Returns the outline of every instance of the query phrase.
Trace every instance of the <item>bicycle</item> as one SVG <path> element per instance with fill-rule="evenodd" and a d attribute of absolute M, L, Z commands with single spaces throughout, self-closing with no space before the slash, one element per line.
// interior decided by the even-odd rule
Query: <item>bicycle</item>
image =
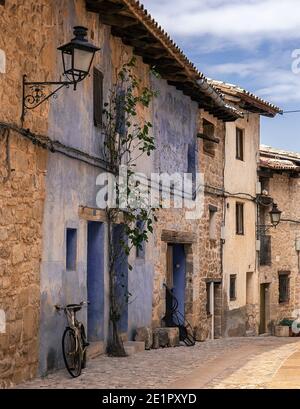
<path fill-rule="evenodd" d="M 55 305 L 56 310 L 60 311 L 64 311 L 67 317 L 68 325 L 65 330 L 63 334 L 62 341 L 62 349 L 65 366 L 69 373 L 73 378 L 80 377 L 82 369 L 86 368 L 86 357 L 88 344 L 86 337 L 85 329 L 83 324 L 77 320 L 76 313 L 81 310 L 83 306 L 88 304 L 88 302 L 82 302 L 79 304 L 70 304 L 65 306 Z"/>

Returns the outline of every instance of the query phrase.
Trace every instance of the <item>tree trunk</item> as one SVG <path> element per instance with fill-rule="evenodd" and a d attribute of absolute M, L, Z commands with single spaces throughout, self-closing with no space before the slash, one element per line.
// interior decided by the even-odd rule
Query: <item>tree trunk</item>
<path fill-rule="evenodd" d="M 120 319 L 120 313 L 117 302 L 116 297 L 116 291 L 115 284 L 116 280 L 115 273 L 115 265 L 116 255 L 114 250 L 113 233 L 113 219 L 109 211 L 107 213 L 108 235 L 108 241 L 109 263 L 109 292 L 110 312 L 109 316 L 110 322 L 108 334 L 109 338 L 108 340 L 107 351 L 108 355 L 116 357 L 123 357 L 127 356 L 125 351 L 123 342 L 119 333 L 118 327 L 118 323 Z"/>

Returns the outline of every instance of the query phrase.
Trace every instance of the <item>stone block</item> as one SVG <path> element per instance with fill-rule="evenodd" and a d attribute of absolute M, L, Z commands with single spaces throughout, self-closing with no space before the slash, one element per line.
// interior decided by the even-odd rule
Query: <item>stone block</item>
<path fill-rule="evenodd" d="M 279 326 L 275 326 L 275 336 L 278 337 L 289 337 L 289 332 L 290 334 L 289 327 L 287 326 L 281 326 L 277 325 Z"/>
<path fill-rule="evenodd" d="M 179 329 L 175 327 L 173 328 L 158 328 L 154 330 L 153 335 L 153 339 L 154 349 L 161 347 L 163 348 L 166 347 L 174 347 L 179 346 Z"/>
<path fill-rule="evenodd" d="M 140 341 L 141 342 L 135 341 L 128 341 L 124 343 L 124 347 L 127 354 L 128 355 L 132 355 L 145 350 L 145 343 Z"/>
<path fill-rule="evenodd" d="M 146 350 L 150 350 L 152 348 L 153 342 L 153 332 L 151 328 L 147 327 L 142 327 L 137 329 L 135 335 L 134 340 L 137 341 L 141 341 L 145 343 L 145 348 Z"/>

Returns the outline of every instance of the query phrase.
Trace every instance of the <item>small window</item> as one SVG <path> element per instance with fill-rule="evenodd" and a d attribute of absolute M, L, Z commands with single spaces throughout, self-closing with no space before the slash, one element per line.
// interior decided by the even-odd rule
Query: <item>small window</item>
<path fill-rule="evenodd" d="M 203 147 L 204 153 L 211 155 L 211 156 L 215 156 L 216 143 L 214 142 L 213 141 L 215 132 L 215 128 L 213 124 L 208 121 L 204 119 L 203 120 L 203 132 L 204 136 L 208 138 L 203 140 Z"/>
<path fill-rule="evenodd" d="M 144 241 L 139 245 L 141 246 L 136 247 L 136 257 L 139 258 L 144 259 L 145 257 L 145 241 Z M 144 228 L 144 222 L 140 220 L 138 220 L 137 223 L 137 228 L 139 229 L 140 235 L 143 232 Z"/>
<path fill-rule="evenodd" d="M 237 276 L 235 275 L 230 275 L 230 291 L 229 289 L 230 297 L 230 301 L 235 301 L 236 299 L 236 284 Z"/>
<path fill-rule="evenodd" d="M 236 234 L 239 235 L 244 235 L 244 204 L 242 203 L 236 203 Z"/>
<path fill-rule="evenodd" d="M 242 129 L 238 128 L 236 128 L 236 159 L 243 161 L 244 159 L 244 132 Z"/>
<path fill-rule="evenodd" d="M 67 228 L 66 233 L 66 269 L 69 270 L 74 271 L 76 270 L 77 256 L 77 229 Z"/>
<path fill-rule="evenodd" d="M 289 302 L 290 281 L 290 272 L 279 272 L 279 303 L 285 303 Z"/>
<path fill-rule="evenodd" d="M 103 119 L 102 117 L 103 113 L 103 76 L 102 72 L 95 68 L 94 67 L 93 86 L 93 98 L 94 120 L 94 124 L 95 126 L 100 128 L 102 127 Z"/>
<path fill-rule="evenodd" d="M 217 208 L 213 206 L 210 206 L 209 209 L 209 234 L 210 240 L 216 240 L 216 228 L 217 212 Z"/>

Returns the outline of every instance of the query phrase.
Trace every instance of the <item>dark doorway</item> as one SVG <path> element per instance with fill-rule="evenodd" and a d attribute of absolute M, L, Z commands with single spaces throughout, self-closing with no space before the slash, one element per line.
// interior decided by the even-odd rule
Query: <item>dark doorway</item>
<path fill-rule="evenodd" d="M 269 284 L 261 284 L 260 287 L 260 322 L 259 333 L 262 334 L 266 333 L 267 331 L 268 308 L 269 292 Z"/>
<path fill-rule="evenodd" d="M 177 310 L 184 319 L 185 315 L 185 301 L 186 279 L 186 259 L 184 245 L 180 244 L 172 244 L 168 245 L 167 266 L 167 285 L 168 287 L 176 298 L 178 302 Z M 171 302 L 167 298 L 167 310 L 172 307 L 172 299 Z M 171 315 L 167 311 L 167 316 Z"/>
<path fill-rule="evenodd" d="M 99 222 L 88 222 L 88 234 L 87 257 L 87 288 L 89 305 L 88 308 L 88 340 L 92 342 L 100 341 L 104 339 L 104 231 L 103 224 Z"/>
<path fill-rule="evenodd" d="M 173 245 L 173 295 L 177 298 L 178 302 L 178 310 L 181 315 L 185 318 L 185 298 L 186 276 L 185 254 L 184 245 L 179 244 Z"/>

